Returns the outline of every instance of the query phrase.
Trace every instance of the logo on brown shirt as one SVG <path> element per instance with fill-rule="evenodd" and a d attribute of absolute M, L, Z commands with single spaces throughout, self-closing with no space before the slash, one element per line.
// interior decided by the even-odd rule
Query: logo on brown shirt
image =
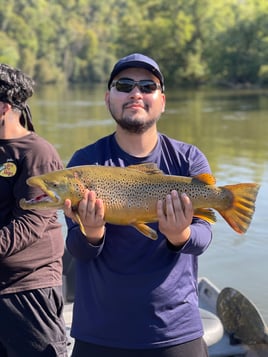
<path fill-rule="evenodd" d="M 7 163 L 0 164 L 0 176 L 3 177 L 11 177 L 15 175 L 17 170 L 17 169 L 16 165 L 12 162 L 5 162 Z"/>

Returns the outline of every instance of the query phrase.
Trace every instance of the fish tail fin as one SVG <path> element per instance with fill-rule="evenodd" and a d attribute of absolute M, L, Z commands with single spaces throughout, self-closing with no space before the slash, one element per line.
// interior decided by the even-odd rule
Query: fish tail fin
<path fill-rule="evenodd" d="M 253 215 L 255 211 L 255 203 L 256 199 L 260 186 L 259 184 L 253 183 L 241 183 L 239 184 L 231 185 L 227 185 L 221 188 L 229 191 L 232 195 L 232 201 L 231 206 L 224 210 L 217 210 L 221 215 L 232 228 L 238 233 L 242 234 L 246 232 L 251 222 Z"/>

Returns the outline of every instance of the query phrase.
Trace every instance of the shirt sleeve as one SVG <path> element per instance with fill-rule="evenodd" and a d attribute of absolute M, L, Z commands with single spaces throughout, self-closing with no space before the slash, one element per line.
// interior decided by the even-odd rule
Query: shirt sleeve
<path fill-rule="evenodd" d="M 196 256 L 200 255 L 207 249 L 211 242 L 212 238 L 212 232 L 210 223 L 206 222 L 201 219 L 194 219 L 195 222 L 191 224 L 191 236 L 183 246 L 177 247 L 173 245 L 167 240 L 167 244 L 168 248 L 176 253 L 192 254 Z"/>
<path fill-rule="evenodd" d="M 103 248 L 105 241 L 105 235 L 99 245 L 94 245 L 89 242 L 88 241 L 81 231 L 79 226 L 66 216 L 66 222 L 68 230 L 66 241 L 66 246 L 68 250 L 72 255 L 74 257 L 85 261 L 93 259 L 97 257 L 101 252 Z"/>

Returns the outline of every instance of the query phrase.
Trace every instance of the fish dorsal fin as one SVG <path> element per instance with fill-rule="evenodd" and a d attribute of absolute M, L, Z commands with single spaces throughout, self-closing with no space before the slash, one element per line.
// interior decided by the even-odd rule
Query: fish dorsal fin
<path fill-rule="evenodd" d="M 197 184 L 199 183 L 211 185 L 215 185 L 216 184 L 216 180 L 214 176 L 212 174 L 208 173 L 203 173 L 205 174 L 200 174 L 196 176 L 193 177 L 193 183 Z"/>
<path fill-rule="evenodd" d="M 163 171 L 160 170 L 155 163 L 142 163 L 144 164 L 140 164 L 127 166 L 127 170 L 128 169 L 134 170 L 142 172 L 149 174 L 163 174 Z"/>

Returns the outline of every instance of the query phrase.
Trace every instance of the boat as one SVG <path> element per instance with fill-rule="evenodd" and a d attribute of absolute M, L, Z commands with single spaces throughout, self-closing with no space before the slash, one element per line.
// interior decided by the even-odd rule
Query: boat
<path fill-rule="evenodd" d="M 199 305 L 204 331 L 204 338 L 208 346 L 209 357 L 268 357 L 268 329 L 257 307 L 239 291 L 231 287 L 226 287 L 221 290 L 206 277 L 201 277 L 198 281 Z M 63 259 L 63 291 L 65 303 L 64 308 L 64 316 L 66 324 L 68 341 L 68 355 L 71 356 L 74 341 L 70 335 L 70 331 L 72 318 L 72 310 L 74 298 L 75 273 L 74 272 L 74 260 L 66 250 Z"/>
<path fill-rule="evenodd" d="M 268 357 L 268 329 L 262 316 L 255 304 L 240 292 L 234 288 L 230 287 L 226 287 L 221 290 L 206 277 L 202 277 L 198 279 L 199 306 L 204 329 L 204 338 L 207 343 L 210 357 L 234 357 L 238 356 L 251 357 Z"/>

